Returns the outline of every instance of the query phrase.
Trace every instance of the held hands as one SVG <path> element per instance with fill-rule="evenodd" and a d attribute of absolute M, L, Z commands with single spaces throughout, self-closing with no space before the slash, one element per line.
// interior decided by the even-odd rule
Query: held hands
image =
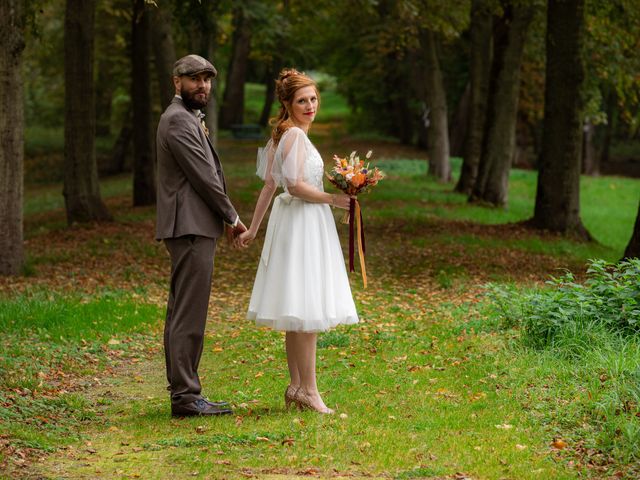
<path fill-rule="evenodd" d="M 239 235 L 247 231 L 246 226 L 239 220 L 235 228 L 229 225 L 225 225 L 225 233 L 228 241 L 230 245 L 234 246 L 235 248 L 239 248 L 243 247 L 236 242 Z"/>
<path fill-rule="evenodd" d="M 249 229 L 236 237 L 234 242 L 237 248 L 245 248 L 254 240 L 256 236 L 256 232 L 253 232 Z"/>

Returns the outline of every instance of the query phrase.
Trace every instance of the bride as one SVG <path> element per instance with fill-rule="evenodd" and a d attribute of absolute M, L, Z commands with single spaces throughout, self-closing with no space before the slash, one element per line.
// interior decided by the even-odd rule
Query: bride
<path fill-rule="evenodd" d="M 258 174 L 265 182 L 257 201 L 250 228 L 236 239 L 238 246 L 245 247 L 254 240 L 266 211 L 277 188 L 282 187 L 284 192 L 276 197 L 269 220 L 264 244 L 255 280 L 247 316 L 258 324 L 286 332 L 285 342 L 290 381 L 285 391 L 285 404 L 287 408 L 292 404 L 322 413 L 334 413 L 325 404 L 319 393 L 316 382 L 316 356 L 317 332 L 325 331 L 340 324 L 353 324 L 359 321 L 352 296 L 334 219 L 329 206 L 348 209 L 350 198 L 345 193 L 330 194 L 323 191 L 324 164 L 320 155 L 307 136 L 320 104 L 319 92 L 315 83 L 310 77 L 293 69 L 284 69 L 276 82 L 276 92 L 281 105 L 278 116 L 270 121 L 273 127 L 271 137 L 265 148 L 258 151 Z"/>

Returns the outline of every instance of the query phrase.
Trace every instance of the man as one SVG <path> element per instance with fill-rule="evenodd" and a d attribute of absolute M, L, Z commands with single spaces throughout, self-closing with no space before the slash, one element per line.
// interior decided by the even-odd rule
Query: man
<path fill-rule="evenodd" d="M 198 55 L 188 55 L 175 62 L 173 73 L 175 97 L 161 117 L 157 132 L 157 161 L 158 175 L 156 239 L 163 240 L 171 258 L 171 278 L 164 333 L 164 343 L 167 374 L 171 396 L 171 411 L 173 416 L 218 415 L 232 413 L 227 402 L 210 402 L 201 395 L 201 386 L 197 371 L 203 347 L 204 335 L 212 279 L 214 254 L 217 240 L 226 229 L 228 238 L 232 238 L 246 230 L 227 195 L 223 172 L 218 156 L 209 139 L 200 110 L 206 106 L 211 92 L 211 80 L 218 74 L 210 62 Z"/>

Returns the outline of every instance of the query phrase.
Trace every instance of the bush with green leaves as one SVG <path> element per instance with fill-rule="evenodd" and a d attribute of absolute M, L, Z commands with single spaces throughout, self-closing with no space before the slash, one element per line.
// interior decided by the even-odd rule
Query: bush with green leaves
<path fill-rule="evenodd" d="M 614 334 L 625 336 L 638 334 L 640 330 L 640 259 L 631 259 L 614 265 L 603 260 L 592 260 L 587 270 L 587 280 L 583 283 L 577 283 L 573 274 L 569 272 L 558 278 L 553 278 L 548 282 L 549 288 L 527 291 L 519 291 L 501 286 L 493 286 L 490 295 L 500 314 L 504 327 L 518 326 L 522 328 L 522 339 L 526 345 L 536 348 L 543 348 L 557 346 L 569 337 L 575 343 L 583 345 L 587 349 L 593 347 L 602 335 L 607 336 Z"/>

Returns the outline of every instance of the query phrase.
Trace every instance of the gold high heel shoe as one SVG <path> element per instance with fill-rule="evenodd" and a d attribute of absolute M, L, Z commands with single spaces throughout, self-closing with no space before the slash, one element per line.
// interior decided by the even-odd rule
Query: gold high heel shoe
<path fill-rule="evenodd" d="M 290 385 L 288 385 L 285 391 L 284 395 L 285 405 L 285 409 L 287 410 L 291 407 L 291 403 L 299 407 L 298 403 L 295 397 L 296 394 L 299 388 L 295 388 Z"/>
<path fill-rule="evenodd" d="M 336 412 L 328 407 L 318 408 L 312 404 L 310 399 L 306 392 L 305 393 L 301 387 L 295 393 L 294 400 L 297 404 L 300 409 L 308 409 L 324 414 L 333 414 Z"/>

